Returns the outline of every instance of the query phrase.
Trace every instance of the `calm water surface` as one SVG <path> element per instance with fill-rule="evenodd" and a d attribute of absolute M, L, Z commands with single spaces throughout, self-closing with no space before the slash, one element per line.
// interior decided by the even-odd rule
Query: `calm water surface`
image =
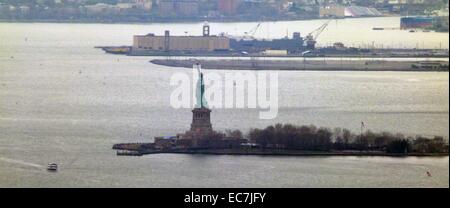
<path fill-rule="evenodd" d="M 190 73 L 189 70 L 152 65 L 147 57 L 131 57 L 108 55 L 93 47 L 99 45 L 130 45 L 133 34 L 160 33 L 169 28 L 172 34 L 201 34 L 201 24 L 138 24 L 134 25 L 112 24 L 78 24 L 0 23 L 0 187 L 292 187 L 449 187 L 449 157 L 435 158 L 345 157 L 274 157 L 240 156 L 154 155 L 139 157 L 117 157 L 111 147 L 115 142 L 152 141 L 153 136 L 166 135 L 182 132 L 189 128 L 191 116 L 190 109 L 172 109 L 169 104 L 169 96 L 173 89 L 169 84 L 170 76 L 178 72 Z M 258 110 L 214 110 L 212 116 L 213 127 L 219 130 L 238 128 L 244 130 L 254 127 L 263 127 L 277 122 L 348 128 L 358 133 L 360 120 L 371 130 L 399 132 L 408 135 L 441 135 L 448 139 L 449 125 L 449 74 L 432 72 L 290 72 L 279 72 L 279 114 L 275 120 L 258 120 Z M 414 47 L 421 45 L 434 48 L 448 47 L 448 33 L 410 33 L 402 31 L 372 31 L 371 27 L 395 27 L 399 18 L 372 18 L 367 25 L 367 19 L 354 19 L 334 21 L 318 40 L 324 45 L 338 41 L 353 45 L 375 44 L 385 47 Z M 262 38 L 283 37 L 288 32 L 300 31 L 304 35 L 320 25 L 323 20 L 265 23 L 256 35 Z M 236 35 L 255 26 L 255 23 L 212 23 L 212 33 L 225 32 Z M 45 172 L 45 165 L 50 162 L 60 163 L 60 170 L 57 174 Z M 425 171 L 430 171 L 433 176 L 428 178 Z"/>

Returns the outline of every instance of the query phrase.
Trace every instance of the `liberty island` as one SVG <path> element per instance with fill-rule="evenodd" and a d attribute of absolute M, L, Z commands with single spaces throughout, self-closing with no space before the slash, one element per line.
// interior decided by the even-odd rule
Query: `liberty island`
<path fill-rule="evenodd" d="M 345 136 L 340 133 L 336 136 L 326 128 L 317 128 L 313 126 L 297 126 L 289 124 L 279 124 L 262 129 L 251 129 L 246 139 L 239 130 L 229 131 L 225 134 L 214 130 L 211 121 L 211 110 L 205 97 L 205 82 L 200 63 L 195 63 L 193 69 L 198 75 L 194 91 L 195 101 L 190 129 L 184 133 L 180 133 L 175 136 L 169 136 L 155 137 L 153 143 L 121 143 L 113 145 L 113 149 L 117 150 L 117 155 L 140 156 L 146 154 L 169 153 L 192 154 L 244 155 L 277 155 L 300 156 L 330 156 L 334 155 L 343 156 L 448 156 L 448 146 L 442 137 L 427 138 L 418 136 L 411 144 L 412 138 L 405 138 L 401 135 L 395 135 L 383 133 L 377 135 L 369 131 L 363 134 L 364 122 L 361 122 L 361 134 L 355 138 L 353 144 L 343 142 Z M 379 142 L 375 148 L 366 144 L 369 138 L 373 138 Z M 335 137 L 336 141 L 332 142 L 331 137 Z M 348 132 L 343 134 L 352 134 Z"/>

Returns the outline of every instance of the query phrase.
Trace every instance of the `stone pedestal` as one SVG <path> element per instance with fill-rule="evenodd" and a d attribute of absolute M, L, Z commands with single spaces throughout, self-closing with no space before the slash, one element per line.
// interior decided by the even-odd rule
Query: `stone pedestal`
<path fill-rule="evenodd" d="M 212 126 L 211 122 L 210 117 L 211 110 L 207 108 L 203 107 L 204 108 L 196 108 L 192 110 L 193 114 L 193 117 L 190 130 L 194 137 L 200 137 L 208 134 L 212 132 Z"/>

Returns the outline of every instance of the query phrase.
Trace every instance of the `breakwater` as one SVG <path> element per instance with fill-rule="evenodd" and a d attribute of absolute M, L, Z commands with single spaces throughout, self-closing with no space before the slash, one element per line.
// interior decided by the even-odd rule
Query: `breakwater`
<path fill-rule="evenodd" d="M 175 67 L 191 68 L 196 63 L 201 63 L 203 68 L 210 69 L 243 70 L 301 70 L 324 71 L 448 71 L 448 61 L 399 61 L 377 60 L 313 60 L 258 60 L 254 59 L 240 60 L 215 60 L 187 59 L 183 60 L 165 59 L 155 59 L 150 61 L 153 64 Z"/>

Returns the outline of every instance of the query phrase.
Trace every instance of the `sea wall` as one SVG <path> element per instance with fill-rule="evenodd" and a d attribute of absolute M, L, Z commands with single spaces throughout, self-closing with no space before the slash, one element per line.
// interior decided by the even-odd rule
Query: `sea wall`
<path fill-rule="evenodd" d="M 371 61 L 365 60 L 296 60 L 218 60 L 210 60 L 188 59 L 184 60 L 162 59 L 156 59 L 149 61 L 154 64 L 175 67 L 192 68 L 193 64 L 198 63 L 202 63 L 202 68 L 211 69 L 243 70 L 306 70 L 329 71 L 448 71 L 448 62 L 435 62 L 405 61 L 385 61 L 375 60 Z"/>

